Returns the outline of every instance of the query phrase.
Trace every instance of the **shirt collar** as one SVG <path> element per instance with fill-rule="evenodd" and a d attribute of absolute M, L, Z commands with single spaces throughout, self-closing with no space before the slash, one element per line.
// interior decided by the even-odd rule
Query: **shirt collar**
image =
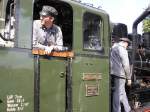
<path fill-rule="evenodd" d="M 42 30 L 49 32 L 55 33 L 56 31 L 54 27 L 54 25 L 50 28 L 48 28 L 48 29 L 42 26 L 41 27 Z"/>
<path fill-rule="evenodd" d="M 125 47 L 122 42 L 119 42 L 118 45 L 119 45 L 124 48 L 125 48 Z"/>

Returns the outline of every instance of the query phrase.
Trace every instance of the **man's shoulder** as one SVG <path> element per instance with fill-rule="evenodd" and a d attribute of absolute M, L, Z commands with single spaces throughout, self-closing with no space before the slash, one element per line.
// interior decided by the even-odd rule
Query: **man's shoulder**
<path fill-rule="evenodd" d="M 33 23 L 34 26 L 39 27 L 41 26 L 41 21 L 39 20 L 34 20 Z"/>
<path fill-rule="evenodd" d="M 122 47 L 124 46 L 119 43 L 115 43 L 112 47 L 114 49 L 121 49 L 121 50 L 126 48 Z"/>
<path fill-rule="evenodd" d="M 118 46 L 118 43 L 114 43 L 112 47 L 113 48 Z"/>
<path fill-rule="evenodd" d="M 57 32 L 61 32 L 61 29 L 58 25 L 54 24 L 53 25 L 53 30 Z"/>
<path fill-rule="evenodd" d="M 61 29 L 60 28 L 58 25 L 54 24 L 53 23 L 53 28 L 57 29 Z"/>
<path fill-rule="evenodd" d="M 114 49 L 114 50 L 119 48 L 120 47 L 118 43 L 114 43 L 114 46 L 113 44 L 112 49 Z"/>
<path fill-rule="evenodd" d="M 112 51 L 119 52 L 125 52 L 127 50 L 125 48 L 118 43 L 117 43 L 112 47 Z"/>

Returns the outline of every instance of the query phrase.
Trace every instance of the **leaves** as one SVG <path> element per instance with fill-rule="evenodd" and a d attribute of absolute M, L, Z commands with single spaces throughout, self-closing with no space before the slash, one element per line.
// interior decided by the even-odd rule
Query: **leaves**
<path fill-rule="evenodd" d="M 150 32 L 150 18 L 146 18 L 143 22 L 143 33 Z"/>

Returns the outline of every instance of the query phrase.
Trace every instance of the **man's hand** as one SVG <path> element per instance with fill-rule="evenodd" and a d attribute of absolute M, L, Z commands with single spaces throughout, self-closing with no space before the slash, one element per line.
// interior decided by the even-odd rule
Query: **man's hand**
<path fill-rule="evenodd" d="M 54 47 L 52 46 L 46 46 L 45 48 L 45 52 L 46 54 L 50 54 Z"/>
<path fill-rule="evenodd" d="M 132 81 L 131 80 L 127 80 L 127 85 L 130 86 L 131 86 Z"/>

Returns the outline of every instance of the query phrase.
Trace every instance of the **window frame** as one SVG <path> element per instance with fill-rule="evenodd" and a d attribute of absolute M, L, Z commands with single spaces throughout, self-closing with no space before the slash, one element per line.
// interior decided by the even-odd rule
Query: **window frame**
<path fill-rule="evenodd" d="M 105 52 L 104 51 L 103 42 L 103 37 L 104 39 L 103 34 L 104 36 L 103 31 L 103 20 L 101 16 L 97 14 L 87 11 L 83 13 L 83 21 L 82 26 L 83 32 L 82 33 L 83 37 L 82 35 L 83 39 L 81 40 L 83 40 L 82 44 L 83 42 L 83 46 L 81 47 L 83 47 L 83 51 L 93 52 L 98 53 L 96 52 L 101 53 Z M 87 24 L 85 22 L 85 15 L 86 17 L 85 13 L 86 14 L 90 15 L 91 13 L 92 18 L 89 19 L 88 17 L 88 21 L 94 18 L 93 17 L 92 15 L 94 15 L 96 18 L 97 19 L 98 17 L 99 21 L 99 32 L 98 30 L 99 35 L 97 35 L 100 42 L 99 44 L 100 46 L 99 45 L 100 49 L 92 49 L 88 48 L 90 49 L 84 47 L 85 41 L 84 42 L 85 38 L 85 33 L 84 35 L 85 29 L 85 25 L 83 24 Z"/>

